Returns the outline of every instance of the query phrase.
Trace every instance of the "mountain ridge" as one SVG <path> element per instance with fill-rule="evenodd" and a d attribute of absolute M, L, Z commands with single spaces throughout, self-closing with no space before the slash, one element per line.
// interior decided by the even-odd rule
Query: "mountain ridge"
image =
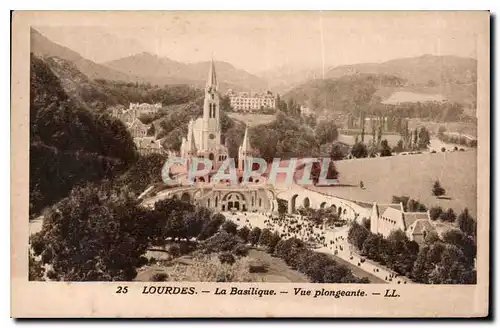
<path fill-rule="evenodd" d="M 124 73 L 140 76 L 146 80 L 154 81 L 155 83 L 174 82 L 192 84 L 202 88 L 205 83 L 210 61 L 206 61 L 191 63 L 185 63 L 174 60 L 167 57 L 162 57 L 146 52 L 142 52 L 137 54 L 121 58 L 103 63 L 103 65 Z M 237 67 L 227 62 L 221 61 L 215 61 L 216 68 L 220 86 L 222 90 L 233 89 L 240 91 L 266 91 L 268 85 L 266 80 Z"/>
<path fill-rule="evenodd" d="M 134 78 L 128 75 L 92 61 L 83 57 L 77 52 L 69 48 L 56 43 L 47 38 L 35 29 L 31 28 L 31 52 L 37 56 L 42 58 L 49 57 L 58 57 L 65 60 L 73 62 L 80 71 L 88 77 L 92 79 L 96 79 L 100 78 L 128 82 L 136 81 Z"/>

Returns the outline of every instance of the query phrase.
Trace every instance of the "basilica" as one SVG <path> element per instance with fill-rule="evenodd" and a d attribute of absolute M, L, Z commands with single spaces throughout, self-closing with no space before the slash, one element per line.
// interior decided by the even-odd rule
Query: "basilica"
<path fill-rule="evenodd" d="M 212 169 L 216 171 L 228 157 L 228 149 L 226 144 L 222 143 L 220 117 L 220 103 L 218 85 L 214 61 L 212 60 L 210 66 L 207 80 L 205 88 L 205 95 L 203 109 L 203 116 L 189 122 L 187 136 L 182 138 L 182 142 L 180 150 L 180 157 L 186 160 L 187 164 L 192 159 L 196 157 L 201 158 L 206 158 L 212 161 Z M 245 159 L 253 154 L 250 144 L 248 134 L 248 129 L 246 129 L 243 142 L 239 148 L 238 159 L 238 169 L 241 173 L 244 168 Z"/>
<path fill-rule="evenodd" d="M 205 95 L 203 109 L 203 116 L 189 122 L 187 136 L 183 137 L 179 156 L 185 160 L 185 164 L 170 167 L 170 171 L 179 183 L 179 186 L 150 195 L 146 191 L 143 196 L 145 200 L 143 205 L 152 206 L 159 200 L 166 198 L 180 199 L 204 206 L 218 212 L 234 211 L 249 212 L 276 212 L 278 208 L 276 194 L 273 187 L 266 183 L 266 177 L 257 175 L 245 182 L 241 179 L 247 160 L 254 155 L 250 142 L 248 127 L 245 131 L 244 137 L 238 152 L 238 163 L 235 163 L 239 178 L 237 184 L 229 183 L 229 181 L 216 181 L 211 179 L 229 156 L 227 146 L 221 142 L 220 107 L 218 89 L 218 83 L 213 59 L 209 69 L 208 77 L 205 88 Z M 187 171 L 194 158 L 204 158 L 212 161 L 212 172 L 205 176 L 201 176 L 192 182 L 187 180 Z"/>

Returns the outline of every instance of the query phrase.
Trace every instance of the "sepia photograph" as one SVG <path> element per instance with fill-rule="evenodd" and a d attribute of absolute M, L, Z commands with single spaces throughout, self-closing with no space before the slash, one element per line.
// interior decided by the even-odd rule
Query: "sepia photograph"
<path fill-rule="evenodd" d="M 17 90 L 24 102 L 18 116 L 20 148 L 11 148 L 25 159 L 12 183 L 20 186 L 17 215 L 13 211 L 13 237 L 22 236 L 21 248 L 13 250 L 13 261 L 26 263 L 18 276 L 26 283 L 43 288 L 75 282 L 114 282 L 113 293 L 151 295 L 228 295 L 254 297 L 304 297 L 334 300 L 367 296 L 385 301 L 401 297 L 398 289 L 420 286 L 467 286 L 488 285 L 489 224 L 489 12 L 460 12 L 208 11 L 59 13 L 16 12 L 23 21 L 23 57 L 12 64 L 22 66 L 25 90 Z M 487 311 L 486 294 L 475 307 Z M 216 283 L 207 288 L 192 283 Z M 402 296 L 408 303 L 412 292 Z"/>

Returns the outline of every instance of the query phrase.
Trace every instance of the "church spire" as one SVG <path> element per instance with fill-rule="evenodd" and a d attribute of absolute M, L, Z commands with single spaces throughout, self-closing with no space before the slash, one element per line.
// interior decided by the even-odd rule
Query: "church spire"
<path fill-rule="evenodd" d="M 217 90 L 218 85 L 217 80 L 215 68 L 215 65 L 213 57 L 212 58 L 208 74 L 207 82 L 206 87 L 208 88 L 212 88 L 215 90 Z"/>
<path fill-rule="evenodd" d="M 242 152 L 243 152 L 247 153 L 251 151 L 250 142 L 249 143 L 248 132 L 248 125 L 245 130 L 244 138 L 242 143 L 241 148 Z"/>
<path fill-rule="evenodd" d="M 191 119 L 188 126 L 188 133 L 187 146 L 187 150 L 186 148 L 187 153 L 196 153 L 197 149 L 195 141 L 193 126 L 193 122 Z"/>

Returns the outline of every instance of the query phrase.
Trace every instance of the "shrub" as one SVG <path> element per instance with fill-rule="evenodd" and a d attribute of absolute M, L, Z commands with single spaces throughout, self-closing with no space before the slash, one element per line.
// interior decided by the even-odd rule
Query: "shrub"
<path fill-rule="evenodd" d="M 437 180 L 436 180 L 433 186 L 432 191 L 433 195 L 438 197 L 444 195 L 446 192 L 446 190 L 441 186 L 439 181 Z"/>
<path fill-rule="evenodd" d="M 443 209 L 440 207 L 432 207 L 430 210 L 430 216 L 431 220 L 437 220 L 441 215 L 443 213 Z"/>
<path fill-rule="evenodd" d="M 234 222 L 230 220 L 226 220 L 222 225 L 222 229 L 228 233 L 234 235 L 237 233 L 237 226 Z"/>
<path fill-rule="evenodd" d="M 155 273 L 152 277 L 152 281 L 154 282 L 158 282 L 167 281 L 168 275 L 164 273 Z"/>
<path fill-rule="evenodd" d="M 223 264 L 227 263 L 227 264 L 231 265 L 235 263 L 235 259 L 233 255 L 231 253 L 225 252 L 224 253 L 220 253 L 218 256 L 219 261 Z"/>

